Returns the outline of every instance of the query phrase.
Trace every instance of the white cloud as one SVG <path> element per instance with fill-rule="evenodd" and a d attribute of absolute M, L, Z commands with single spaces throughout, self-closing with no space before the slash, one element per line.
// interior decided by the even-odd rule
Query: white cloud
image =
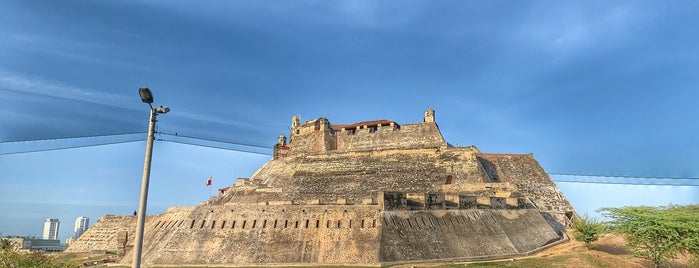
<path fill-rule="evenodd" d="M 128 104 L 131 98 L 124 95 L 115 94 L 89 89 L 82 88 L 43 78 L 4 70 L 0 70 L 0 88 L 17 92 L 60 98 L 68 99 L 86 102 L 97 103 L 108 105 L 118 105 L 118 103 Z"/>
<path fill-rule="evenodd" d="M 518 43 L 550 52 L 558 59 L 590 48 L 603 43 L 609 44 L 622 41 L 629 33 L 630 27 L 641 22 L 642 18 L 649 16 L 642 10 L 630 5 L 606 6 L 561 6 L 554 8 L 547 6 L 535 6 L 526 18 L 520 23 L 513 35 Z"/>

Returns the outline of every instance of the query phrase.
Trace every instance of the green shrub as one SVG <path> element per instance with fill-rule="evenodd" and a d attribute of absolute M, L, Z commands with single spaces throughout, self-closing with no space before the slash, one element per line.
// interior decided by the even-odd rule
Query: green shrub
<path fill-rule="evenodd" d="M 699 206 L 681 206 L 657 207 L 639 206 L 640 207 L 604 208 L 600 210 L 605 216 L 611 219 L 610 225 L 613 231 L 626 234 L 627 246 L 631 248 L 635 255 L 646 257 L 653 261 L 656 267 L 680 254 L 690 254 L 696 257 L 699 253 Z"/>
<path fill-rule="evenodd" d="M 19 247 L 7 238 L 0 237 L 0 267 L 9 268 L 71 268 L 80 267 L 80 264 L 68 258 L 62 258 L 41 252 L 22 253 L 18 251 Z"/>
<path fill-rule="evenodd" d="M 598 240 L 600 234 L 604 229 L 597 219 L 592 218 L 585 214 L 585 216 L 575 219 L 572 226 L 575 231 L 574 238 L 578 241 L 585 242 L 585 246 L 589 249 L 592 245 L 591 243 Z"/>

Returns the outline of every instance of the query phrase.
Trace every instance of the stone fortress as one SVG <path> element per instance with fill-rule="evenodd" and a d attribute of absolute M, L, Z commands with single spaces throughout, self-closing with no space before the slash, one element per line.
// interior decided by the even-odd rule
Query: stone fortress
<path fill-rule="evenodd" d="M 387 120 L 368 121 L 351 124 L 331 124 L 327 118 L 318 118 L 301 123 L 299 117 L 293 117 L 289 140 L 282 134 L 275 145 L 273 158 L 248 178 L 241 178 L 232 186 L 219 190 L 219 195 L 199 206 L 169 208 L 165 213 L 146 217 L 142 262 L 146 266 L 163 265 L 267 266 L 280 265 L 362 265 L 377 266 L 400 263 L 439 260 L 473 260 L 509 258 L 528 254 L 565 239 L 563 232 L 576 212 L 531 154 L 498 154 L 482 153 L 475 146 L 455 147 L 445 142 L 435 121 L 434 110 L 428 108 L 421 123 L 401 124 Z M 107 216 L 103 217 L 66 250 L 72 252 L 101 250 L 119 252 L 123 265 L 132 262 L 136 216 Z"/>

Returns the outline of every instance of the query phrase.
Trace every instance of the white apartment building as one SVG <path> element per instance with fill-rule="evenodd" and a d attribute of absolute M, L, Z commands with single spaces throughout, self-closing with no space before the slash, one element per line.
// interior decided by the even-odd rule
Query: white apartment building
<path fill-rule="evenodd" d="M 47 218 L 44 223 L 43 237 L 42 238 L 46 240 L 57 240 L 59 229 L 60 222 L 59 219 Z"/>
<path fill-rule="evenodd" d="M 74 229 L 74 233 L 73 240 L 76 240 L 88 229 L 89 225 L 89 218 L 81 216 L 76 219 Z"/>

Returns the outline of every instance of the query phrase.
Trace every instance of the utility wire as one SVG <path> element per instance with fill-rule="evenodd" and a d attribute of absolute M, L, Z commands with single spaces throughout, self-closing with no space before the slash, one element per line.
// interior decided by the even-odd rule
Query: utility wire
<path fill-rule="evenodd" d="M 662 180 L 699 180 L 699 178 L 688 177 L 690 178 L 660 176 L 656 177 L 644 176 L 618 175 L 607 175 L 574 173 L 566 173 L 550 172 L 549 175 L 560 176 L 592 177 L 601 178 L 647 179 Z M 0 155 L 10 155 L 30 153 L 51 151 L 92 147 L 137 142 L 145 140 L 143 139 L 134 140 L 102 143 L 54 148 L 25 151 L 0 153 Z M 129 133 L 121 133 L 67 137 L 56 138 L 34 139 L 16 140 L 0 141 L 0 144 L 9 143 L 62 140 L 90 138 L 142 134 L 147 132 L 131 132 Z M 604 184 L 635 185 L 681 186 L 699 186 L 695 184 L 647 183 L 615 182 L 586 181 L 574 180 L 563 180 L 553 179 L 553 181 L 571 183 Z M 156 132 L 156 134 L 177 137 L 236 145 L 266 149 L 271 149 L 267 146 L 265 146 L 205 138 L 161 132 Z M 270 155 L 272 154 L 258 152 L 247 150 L 234 149 L 216 146 L 198 144 L 187 142 L 164 139 L 156 139 L 162 141 L 200 147 L 248 153 L 264 155 Z"/>
<path fill-rule="evenodd" d="M 144 134 L 148 132 L 134 132 L 130 133 L 119 133 L 99 135 L 91 135 L 68 137 L 55 138 L 16 140 L 4 141 L 0 141 L 0 144 L 7 143 L 32 142 L 43 141 L 52 141 L 63 140 L 78 139 L 102 137 L 117 136 L 140 134 Z M 119 142 L 113 142 L 101 143 L 86 145 L 61 147 L 55 148 L 31 150 L 27 151 L 8 152 L 0 153 L 0 155 L 12 155 L 19 154 L 40 152 L 62 150 L 82 148 L 116 144 L 142 141 L 145 139 L 138 139 L 140 140 L 135 140 Z M 268 146 L 263 146 L 251 144 L 240 143 L 204 138 L 160 132 L 156 132 L 155 134 L 186 138 L 190 139 L 208 141 L 234 145 L 244 146 L 265 149 L 272 149 Z M 233 149 L 222 147 L 203 145 L 188 142 L 176 141 L 172 140 L 158 139 L 158 141 L 164 141 L 189 145 L 224 150 L 241 152 L 267 155 L 271 155 L 271 154 L 245 150 Z"/>
<path fill-rule="evenodd" d="M 129 133 L 117 133 L 113 134 L 93 135 L 80 136 L 68 137 L 53 138 L 35 139 L 16 140 L 0 141 L 0 144 L 5 143 L 10 143 L 29 142 L 42 141 L 63 140 L 73 139 L 90 138 L 100 137 L 117 136 L 129 135 L 140 134 L 144 134 L 147 132 L 133 132 Z"/>
<path fill-rule="evenodd" d="M 266 149 L 270 149 L 270 146 L 264 146 L 260 145 L 250 144 L 235 142 L 226 141 L 213 139 L 203 138 L 184 135 L 181 135 L 177 133 L 174 134 L 170 133 L 162 132 L 158 132 L 159 134 L 168 136 L 179 137 L 187 138 L 192 139 L 209 141 L 214 142 L 230 144 L 235 145 L 239 145 L 243 146 L 261 148 Z"/>
<path fill-rule="evenodd" d="M 136 142 L 144 141 L 144 139 L 139 139 L 137 140 L 122 141 L 116 142 L 100 143 L 96 144 L 84 145 L 75 146 L 63 147 L 46 149 L 42 149 L 26 151 L 0 153 L 0 155 L 12 155 L 19 154 L 32 153 L 41 152 L 52 151 L 61 150 L 72 149 L 83 148 L 101 146 L 119 144 L 129 143 Z"/>
<path fill-rule="evenodd" d="M 593 184 L 598 184 L 619 185 L 623 185 L 644 186 L 690 186 L 699 187 L 699 184 L 680 184 L 658 183 L 641 183 L 619 182 L 610 182 L 588 181 L 584 181 L 564 180 L 552 180 L 556 182 L 572 183 Z"/>
<path fill-rule="evenodd" d="M 605 175 L 585 174 L 563 173 L 559 173 L 551 172 L 553 173 L 548 173 L 549 175 L 566 176 L 590 177 L 611 178 L 621 178 L 644 179 L 651 179 L 674 180 L 699 180 L 699 178 L 695 178 L 689 177 L 690 178 L 676 177 L 657 176 L 659 177 L 642 176 L 618 175 Z"/>
<path fill-rule="evenodd" d="M 188 145 L 193 146 L 208 148 L 225 150 L 232 151 L 248 153 L 264 155 L 268 156 L 272 154 L 245 150 L 227 148 L 214 146 L 197 144 L 193 143 L 179 141 L 164 139 L 157 139 L 158 141 L 162 141 L 175 143 Z M 268 149 L 270 148 L 265 148 Z"/>

